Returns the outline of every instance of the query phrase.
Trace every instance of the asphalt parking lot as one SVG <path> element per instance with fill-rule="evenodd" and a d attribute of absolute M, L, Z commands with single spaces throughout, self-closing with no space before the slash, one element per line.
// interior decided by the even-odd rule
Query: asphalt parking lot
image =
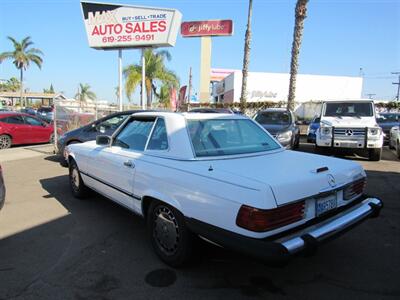
<path fill-rule="evenodd" d="M 0 159 L 4 172 L 7 189 L 6 203 L 0 215 L 0 299 L 226 299 L 351 299 L 400 299 L 400 162 L 392 151 L 385 149 L 381 162 L 372 162 L 356 157 L 349 158 L 362 163 L 368 174 L 367 193 L 382 198 L 385 206 L 379 218 L 369 220 L 340 238 L 321 247 L 316 255 L 309 257 L 296 257 L 285 267 L 276 268 L 267 266 L 255 260 L 205 243 L 200 245 L 195 262 L 187 268 L 174 270 L 161 263 L 152 250 L 147 238 L 144 222 L 126 210 L 96 194 L 86 201 L 75 200 L 69 191 L 67 169 L 60 167 L 48 150 L 36 149 L 34 155 L 16 155 L 20 148 L 14 148 L 6 154 L 0 151 Z M 312 145 L 301 144 L 301 151 L 312 151 Z"/>

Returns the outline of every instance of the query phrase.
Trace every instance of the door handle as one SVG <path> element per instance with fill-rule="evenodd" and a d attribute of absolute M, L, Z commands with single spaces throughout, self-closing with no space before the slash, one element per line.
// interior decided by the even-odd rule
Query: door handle
<path fill-rule="evenodd" d="M 132 168 L 136 167 L 135 166 L 134 164 L 131 160 L 127 160 L 129 161 L 126 161 L 123 163 L 125 167 L 126 166 Z"/>

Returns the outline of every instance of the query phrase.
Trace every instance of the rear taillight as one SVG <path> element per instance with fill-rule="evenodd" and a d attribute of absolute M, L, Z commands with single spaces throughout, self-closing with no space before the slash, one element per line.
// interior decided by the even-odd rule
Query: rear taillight
<path fill-rule="evenodd" d="M 366 179 L 365 177 L 355 181 L 349 185 L 345 188 L 343 193 L 343 197 L 345 200 L 349 200 L 355 197 L 355 196 L 363 194 L 364 190 L 366 186 Z"/>
<path fill-rule="evenodd" d="M 237 226 L 244 228 L 248 230 L 258 232 L 262 232 L 270 230 L 290 224 L 303 219 L 304 215 L 305 201 L 299 202 L 282 206 L 275 209 L 265 210 L 259 209 L 244 205 L 242 205 L 238 213 L 236 221 Z"/>

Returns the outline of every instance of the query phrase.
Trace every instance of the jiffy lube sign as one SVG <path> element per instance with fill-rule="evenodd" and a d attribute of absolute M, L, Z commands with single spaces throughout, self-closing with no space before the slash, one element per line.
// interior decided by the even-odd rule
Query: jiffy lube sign
<path fill-rule="evenodd" d="M 229 36 L 233 34 L 233 24 L 232 20 L 208 20 L 204 21 L 193 21 L 183 22 L 181 25 L 181 35 L 184 37 L 189 37 L 212 36 Z"/>
<path fill-rule="evenodd" d="M 174 46 L 181 21 L 182 16 L 180 12 L 174 9 L 154 8 L 92 2 L 81 2 L 85 26 L 90 47 L 103 49 L 110 48 L 158 47 Z"/>

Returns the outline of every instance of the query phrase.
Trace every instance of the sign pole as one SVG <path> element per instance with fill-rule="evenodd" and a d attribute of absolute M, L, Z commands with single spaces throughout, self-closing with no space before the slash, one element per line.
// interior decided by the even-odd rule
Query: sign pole
<path fill-rule="evenodd" d="M 119 107 L 119 111 L 123 111 L 122 98 L 122 49 L 119 49 L 118 52 L 118 62 L 119 82 L 118 91 Z"/>
<path fill-rule="evenodd" d="M 142 108 L 144 111 L 146 108 L 146 101 L 145 96 L 146 92 L 145 83 L 146 76 L 145 67 L 145 48 L 142 48 L 142 53 L 141 57 L 142 63 L 142 80 L 141 84 L 142 94 L 141 96 Z"/>

